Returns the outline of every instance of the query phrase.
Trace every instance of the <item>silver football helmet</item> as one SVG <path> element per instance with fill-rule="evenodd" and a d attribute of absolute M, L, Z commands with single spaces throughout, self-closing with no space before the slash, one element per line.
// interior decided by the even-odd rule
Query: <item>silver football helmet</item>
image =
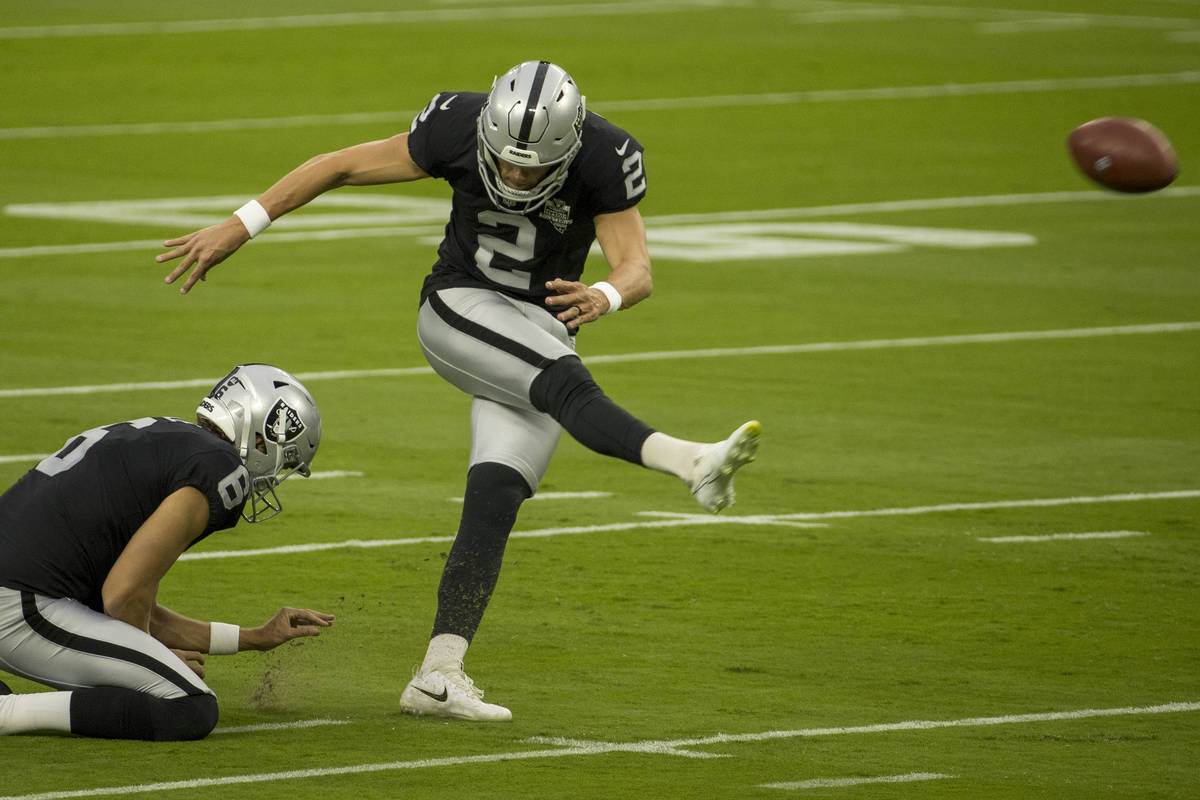
<path fill-rule="evenodd" d="M 283 510 L 275 491 L 276 486 L 296 472 L 306 477 L 311 474 L 310 465 L 319 445 L 321 433 L 321 419 L 312 395 L 296 378 L 281 369 L 263 364 L 244 364 L 236 367 L 212 389 L 196 410 L 197 419 L 206 421 L 218 429 L 237 449 L 250 477 L 249 513 L 243 508 L 242 517 L 251 523 L 271 518 Z"/>
<path fill-rule="evenodd" d="M 478 167 L 489 198 L 499 210 L 525 214 L 539 207 L 561 188 L 568 175 L 568 166 L 580 149 L 586 102 L 571 77 L 562 68 L 545 61 L 529 61 L 516 66 L 495 80 L 478 120 Z M 499 159 L 523 167 L 554 167 L 533 189 L 523 190 L 510 187 L 500 178 Z"/>

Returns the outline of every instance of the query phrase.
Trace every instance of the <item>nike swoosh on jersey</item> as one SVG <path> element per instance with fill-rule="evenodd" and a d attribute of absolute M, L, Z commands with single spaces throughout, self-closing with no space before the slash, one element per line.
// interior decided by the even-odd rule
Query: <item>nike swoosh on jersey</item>
<path fill-rule="evenodd" d="M 441 110 L 449 110 L 449 106 L 458 95 L 457 94 L 452 96 L 444 102 L 439 106 Z"/>
<path fill-rule="evenodd" d="M 629 144 L 630 140 L 628 137 L 623 144 L 619 147 L 614 149 L 618 156 L 624 156 Z"/>
<path fill-rule="evenodd" d="M 423 694 L 438 702 L 445 702 L 448 698 L 448 690 L 445 686 L 440 694 L 435 694 L 419 687 L 414 687 Z"/>

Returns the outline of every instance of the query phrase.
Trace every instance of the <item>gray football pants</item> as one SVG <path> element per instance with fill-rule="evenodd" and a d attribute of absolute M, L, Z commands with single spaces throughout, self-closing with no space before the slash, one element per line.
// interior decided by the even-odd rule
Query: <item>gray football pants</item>
<path fill-rule="evenodd" d="M 518 471 L 534 493 L 547 469 L 563 429 L 552 417 L 535 409 L 530 400 L 530 386 L 542 370 L 561 357 L 574 354 L 574 341 L 563 324 L 538 304 L 513 299 L 492 290 L 473 288 L 450 288 L 433 293 L 421 306 L 418 317 L 418 339 L 428 361 L 438 375 L 472 397 L 470 466 L 487 462 L 499 463 Z"/>
<path fill-rule="evenodd" d="M 197 694 L 213 694 L 206 684 L 168 648 L 143 631 L 92 609 L 71 598 L 55 599 L 0 586 L 0 668 L 62 691 L 104 686 L 126 688 L 164 699 L 174 699 Z"/>

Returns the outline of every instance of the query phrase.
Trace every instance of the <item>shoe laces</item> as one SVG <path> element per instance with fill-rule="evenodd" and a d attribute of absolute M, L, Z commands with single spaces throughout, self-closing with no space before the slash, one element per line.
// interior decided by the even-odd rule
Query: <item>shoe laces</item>
<path fill-rule="evenodd" d="M 442 675 L 446 680 L 468 696 L 477 699 L 482 700 L 484 693 L 464 671 L 461 664 L 451 664 L 438 667 L 434 670 Z"/>

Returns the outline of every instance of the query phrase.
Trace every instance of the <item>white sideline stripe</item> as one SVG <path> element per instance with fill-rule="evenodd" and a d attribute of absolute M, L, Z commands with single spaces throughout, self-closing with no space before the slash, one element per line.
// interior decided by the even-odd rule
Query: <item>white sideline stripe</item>
<path fill-rule="evenodd" d="M 738 348 L 721 348 L 584 356 L 585 363 L 592 364 L 758 355 L 776 355 L 952 345 L 996 343 L 1188 332 L 1200 330 L 1200 321 L 1034 331 L 1026 331 L 815 343 L 791 345 L 774 345 Z M 187 380 L 0 390 L 0 398 L 45 396 L 200 387 L 210 388 L 218 378 L 201 378 Z M 387 377 L 434 374 L 430 367 L 297 373 L 295 377 L 306 382 L 323 380 L 368 377 Z"/>
<path fill-rule="evenodd" d="M 1131 531 L 1108 531 L 1106 532 L 1065 533 L 1035 536 L 978 537 L 978 541 L 993 543 L 1017 543 L 1065 540 L 1111 539 L 1120 538 L 1149 536 L 1149 532 Z"/>
<path fill-rule="evenodd" d="M 623 100 L 596 103 L 596 110 L 607 114 L 646 111 L 766 106 L 970 96 L 1177 85 L 1200 83 L 1200 71 L 1086 77 L 843 89 Z M 126 123 L 0 128 L 0 140 L 131 135 L 150 135 L 251 130 L 277 130 L 285 128 L 375 124 L 408 124 L 421 109 L 280 117 L 166 122 Z M 621 8 L 640 8 L 642 4 L 631 3 Z"/>
<path fill-rule="evenodd" d="M 586 756 L 625 752 L 678 755 L 685 748 L 715 744 L 758 742 L 801 737 L 815 737 L 1060 721 L 1105 717 L 1193 712 L 1200 710 L 1200 702 L 1176 702 L 1150 706 L 1094 709 L 947 720 L 919 720 L 852 727 L 836 727 L 711 736 L 677 741 L 650 741 L 630 743 L 577 743 L 570 740 L 539 737 L 524 740 L 531 743 L 560 742 L 565 746 L 547 749 L 431 759 L 363 764 L 155 783 L 3 796 L 0 800 L 66 800 L 73 798 L 140 794 L 167 791 L 402 770 L 578 756 Z"/>
<path fill-rule="evenodd" d="M 339 26 L 374 26 L 378 25 L 536 18 L 623 15 L 635 13 L 655 13 L 714 8 L 742 4 L 717 0 L 639 0 L 635 2 L 611 2 L 562 6 L 551 5 L 375 12 L 365 12 L 173 21 L 26 26 L 0 28 L 0 39 L 30 39 L 101 36 L 146 35 L 305 28 Z"/>
<path fill-rule="evenodd" d="M 1135 198 L 1113 192 L 1096 190 L 953 197 L 827 205 L 823 206 L 690 214 L 648 216 L 645 221 L 650 232 L 664 226 L 692 223 L 703 225 L 724 222 L 759 221 L 784 219 L 985 207 L 1084 202 L 1139 202 L 1200 196 L 1200 186 L 1175 186 Z M 280 243 L 408 236 L 440 236 L 441 228 L 416 226 L 359 227 L 288 232 L 272 231 L 259 239 L 259 243 Z M 162 240 L 130 240 L 130 241 L 0 248 L 0 258 L 18 258 L 163 249 Z M 22 213 L 33 207 L 23 204 L 5 205 L 5 213 Z M 142 203 L 170 205 L 178 204 L 183 198 L 167 198 Z"/>
<path fill-rule="evenodd" d="M 302 729 L 326 726 L 337 726 L 351 724 L 349 720 L 315 719 L 286 723 L 273 723 L 255 724 L 243 726 L 223 727 L 215 728 L 211 733 L 212 735 L 223 734 L 230 734 Z"/>
<path fill-rule="evenodd" d="M 615 532 L 632 530 L 666 528 L 694 525 L 794 525 L 809 521 L 861 517 L 926 514 L 954 511 L 1054 506 L 1058 505 L 1200 498 L 1200 489 L 1168 492 L 1133 494 L 1118 494 L 1102 496 L 1001 501 L 986 503 L 967 503 L 887 509 L 770 515 L 738 516 L 734 515 L 678 514 L 667 512 L 642 512 L 647 516 L 669 517 L 658 521 L 547 528 L 512 532 L 509 538 L 543 538 L 561 535 Z M 344 548 L 372 548 L 454 541 L 453 535 L 403 539 L 361 540 L 289 545 L 275 547 L 239 550 L 187 552 L 180 556 L 179 561 L 305 553 Z"/>
<path fill-rule="evenodd" d="M 838 788 L 869 784 L 904 783 L 954 778 L 958 776 L 938 773 L 910 773 L 906 774 L 876 777 L 810 779 L 801 781 L 760 784 L 760 788 L 769 788 L 787 790 L 804 790 L 816 788 Z"/>

